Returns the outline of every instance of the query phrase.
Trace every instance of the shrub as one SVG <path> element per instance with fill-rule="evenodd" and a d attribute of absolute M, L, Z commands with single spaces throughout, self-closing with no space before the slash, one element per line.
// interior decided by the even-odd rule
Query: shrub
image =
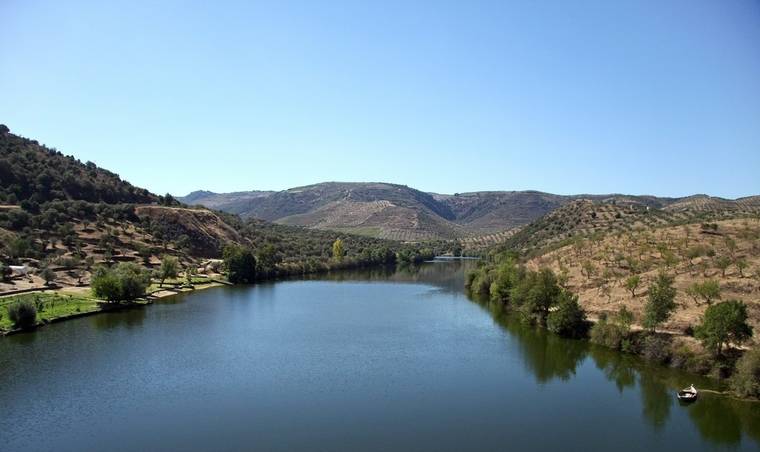
<path fill-rule="evenodd" d="M 641 345 L 641 354 L 648 360 L 662 364 L 667 363 L 670 359 L 670 343 L 669 339 L 663 336 L 651 333 L 645 336 Z"/>
<path fill-rule="evenodd" d="M 55 272 L 50 269 L 49 267 L 45 267 L 40 271 L 40 275 L 43 279 L 45 283 L 46 286 L 49 286 L 55 280 L 56 276 Z"/>
<path fill-rule="evenodd" d="M 671 348 L 671 366 L 680 369 L 693 373 L 703 375 L 708 373 L 711 369 L 713 361 L 709 355 L 704 353 L 696 353 L 687 346 L 683 344 Z"/>
<path fill-rule="evenodd" d="M 605 319 L 601 319 L 590 329 L 590 340 L 592 343 L 615 349 L 620 349 L 624 335 L 622 329 L 617 325 L 609 322 Z"/>
<path fill-rule="evenodd" d="M 7 309 L 10 320 L 11 320 L 16 328 L 28 328 L 36 324 L 37 310 L 34 304 L 29 300 L 20 300 L 9 305 Z"/>
<path fill-rule="evenodd" d="M 737 361 L 735 372 L 730 381 L 730 387 L 736 394 L 742 397 L 749 397 L 760 398 L 760 348 L 756 347 L 748 351 Z"/>

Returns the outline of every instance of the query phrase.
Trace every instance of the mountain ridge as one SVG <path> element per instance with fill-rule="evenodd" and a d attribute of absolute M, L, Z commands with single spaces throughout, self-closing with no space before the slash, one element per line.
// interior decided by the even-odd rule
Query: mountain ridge
<path fill-rule="evenodd" d="M 398 240 L 456 239 L 500 233 L 527 225 L 563 206 L 579 200 L 589 200 L 597 203 L 665 210 L 734 209 L 738 206 L 760 204 L 760 196 L 749 196 L 733 200 L 701 194 L 679 197 L 660 197 L 652 195 L 596 194 L 559 195 L 536 190 L 482 191 L 445 194 L 426 192 L 404 185 L 381 182 L 338 182 L 333 181 L 301 186 L 279 191 L 259 191 L 224 193 L 197 191 L 176 199 L 188 204 L 197 204 L 239 215 L 244 218 L 256 218 L 278 223 L 317 229 L 342 231 Z"/>

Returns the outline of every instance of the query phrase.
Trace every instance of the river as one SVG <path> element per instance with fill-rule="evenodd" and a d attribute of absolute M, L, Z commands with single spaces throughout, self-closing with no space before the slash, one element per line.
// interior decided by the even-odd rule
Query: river
<path fill-rule="evenodd" d="M 760 404 L 734 400 L 717 394 L 705 394 L 690 407 L 678 404 L 673 391 L 692 382 L 699 387 L 712 386 L 711 382 L 579 341 L 566 340 L 522 324 L 511 317 L 467 298 L 463 289 L 463 271 L 471 262 L 451 261 L 425 264 L 416 269 L 359 271 L 238 287 L 216 288 L 163 300 L 150 306 L 77 319 L 48 326 L 35 332 L 0 338 L 0 451 L 160 450 L 382 450 L 451 451 L 474 450 L 757 450 L 760 445 Z"/>

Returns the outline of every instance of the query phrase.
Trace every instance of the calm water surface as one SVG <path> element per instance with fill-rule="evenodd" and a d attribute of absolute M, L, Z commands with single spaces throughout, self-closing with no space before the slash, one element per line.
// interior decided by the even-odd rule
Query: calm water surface
<path fill-rule="evenodd" d="M 673 398 L 673 389 L 692 383 L 704 386 L 710 383 L 667 369 L 648 366 L 637 359 L 530 329 L 465 297 L 462 289 L 464 262 L 429 263 L 416 270 L 345 273 L 304 281 L 285 281 L 244 288 L 220 288 L 179 297 L 144 308 L 94 316 L 52 325 L 34 333 L 0 338 L 0 450 L 297 450 L 714 450 L 758 450 L 760 443 L 760 406 L 706 394 L 693 406 L 681 406 Z"/>

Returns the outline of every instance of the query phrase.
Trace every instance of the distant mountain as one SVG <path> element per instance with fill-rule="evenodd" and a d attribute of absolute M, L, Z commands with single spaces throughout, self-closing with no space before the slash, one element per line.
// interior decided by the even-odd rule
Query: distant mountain
<path fill-rule="evenodd" d="M 210 208 L 224 211 L 235 214 L 243 214 L 251 208 L 251 200 L 268 196 L 275 192 L 269 191 L 254 191 L 219 194 L 213 192 L 200 190 L 191 193 L 181 198 L 181 202 L 190 205 L 201 205 Z"/>
<path fill-rule="evenodd" d="M 413 241 L 417 240 L 467 238 L 497 234 L 530 224 L 561 207 L 578 200 L 588 200 L 595 203 L 615 205 L 619 207 L 636 206 L 643 208 L 697 211 L 701 209 L 730 209 L 759 202 L 756 198 L 747 198 L 734 201 L 700 195 L 683 198 L 666 198 L 617 194 L 603 195 L 558 195 L 534 191 L 490 191 L 465 193 L 450 195 L 423 192 L 407 186 L 385 183 L 360 183 L 326 182 L 277 192 L 261 191 L 228 193 L 196 192 L 177 199 L 188 204 L 196 204 L 240 215 L 244 218 L 256 218 L 279 223 L 317 229 L 342 231 L 389 239 Z"/>

